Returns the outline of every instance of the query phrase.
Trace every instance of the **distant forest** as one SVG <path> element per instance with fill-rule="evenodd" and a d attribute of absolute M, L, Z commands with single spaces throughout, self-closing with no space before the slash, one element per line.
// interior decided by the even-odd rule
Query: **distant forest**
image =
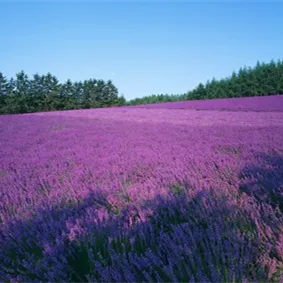
<path fill-rule="evenodd" d="M 45 111 L 90 108 L 125 105 L 126 102 L 124 97 L 118 95 L 118 90 L 110 80 L 106 82 L 103 80 L 90 79 L 82 82 L 73 82 L 69 80 L 61 84 L 56 77 L 49 73 L 45 75 L 36 74 L 30 79 L 24 71 L 17 73 L 15 78 L 7 79 L 0 71 L 0 114 L 4 114 L 27 113 Z"/>
<path fill-rule="evenodd" d="M 176 95 L 163 94 L 146 96 L 141 98 L 137 98 L 129 101 L 127 105 L 133 105 L 153 103 L 176 101 L 191 100 L 222 98 L 257 96 L 265 96 L 275 94 L 283 94 L 283 61 L 278 60 L 276 64 L 275 60 L 268 63 L 263 63 L 257 62 L 256 66 L 252 68 L 243 67 L 237 73 L 233 72 L 231 76 L 220 80 L 213 79 L 205 84 L 201 83 L 194 89 L 184 94 Z"/>
<path fill-rule="evenodd" d="M 237 72 L 233 72 L 231 76 L 220 80 L 213 79 L 205 84 L 201 83 L 194 89 L 184 94 L 176 95 L 163 94 L 146 96 L 142 98 L 137 98 L 127 102 L 123 96 L 119 96 L 118 90 L 111 80 L 108 81 L 92 79 L 86 80 L 82 82 L 73 82 L 69 79 L 64 83 L 59 83 L 58 79 L 53 75 L 49 73 L 45 75 L 36 74 L 31 78 L 23 71 L 17 73 L 15 78 L 7 79 L 0 71 L 0 114 L 19 113 L 27 113 L 45 111 L 106 107 L 113 106 L 132 105 L 176 101 L 236 97 L 259 96 L 277 94 L 283 94 L 283 61 L 280 60 L 276 62 L 264 63 L 258 62 L 255 67 L 251 68 L 244 67 Z"/>

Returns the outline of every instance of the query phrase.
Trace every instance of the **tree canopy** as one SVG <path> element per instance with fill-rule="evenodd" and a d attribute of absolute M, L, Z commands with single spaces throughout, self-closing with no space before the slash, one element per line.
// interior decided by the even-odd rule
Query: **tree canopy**
<path fill-rule="evenodd" d="M 164 102 L 184 100 L 215 99 L 214 98 L 242 97 L 251 96 L 259 96 L 277 94 L 283 94 L 283 61 L 279 60 L 276 62 L 272 60 L 270 63 L 262 63 L 258 62 L 253 68 L 242 67 L 238 72 L 233 72 L 231 76 L 223 79 L 217 80 L 215 78 L 205 83 L 200 83 L 192 90 L 184 94 L 176 95 L 161 94 L 157 95 L 152 95 L 134 99 L 128 102 L 129 105 L 133 105 Z"/>
<path fill-rule="evenodd" d="M 91 79 L 81 82 L 73 82 L 69 79 L 64 83 L 59 83 L 58 79 L 53 75 L 49 73 L 45 75 L 34 74 L 32 78 L 29 78 L 27 74 L 23 71 L 16 74 L 15 78 L 8 79 L 0 71 L 0 114 L 19 113 L 27 113 L 45 111 L 90 108 L 124 105 L 126 102 L 123 96 L 119 96 L 118 90 L 111 80 L 106 81 L 102 80 Z"/>

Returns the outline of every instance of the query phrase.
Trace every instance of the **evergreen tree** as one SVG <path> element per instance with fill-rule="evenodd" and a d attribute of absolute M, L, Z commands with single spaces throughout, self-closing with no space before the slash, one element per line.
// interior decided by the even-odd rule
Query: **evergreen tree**
<path fill-rule="evenodd" d="M 60 107 L 57 106 L 60 105 L 59 102 L 59 91 L 61 87 L 57 78 L 50 73 L 47 73 L 46 77 L 45 75 L 44 78 L 43 82 L 44 94 L 43 103 L 44 111 L 47 111 L 56 110 Z"/>
<path fill-rule="evenodd" d="M 9 85 L 8 81 L 0 71 L 0 113 L 5 113 L 6 109 L 6 98 L 8 94 L 9 89 Z"/>
<path fill-rule="evenodd" d="M 115 105 L 126 105 L 125 97 L 119 97 L 118 90 L 110 80 L 106 82 L 102 80 L 90 79 L 83 82 L 72 82 L 71 80 L 67 80 L 64 84 L 60 84 L 57 78 L 50 73 L 43 75 L 35 74 L 30 80 L 24 70 L 16 74 L 16 78 L 8 81 L 1 72 L 0 75 L 0 113 L 22 113 L 42 111 L 62 110 L 69 109 L 100 107 Z"/>
<path fill-rule="evenodd" d="M 14 83 L 15 84 L 15 88 L 13 92 L 13 98 L 14 104 L 15 102 L 14 109 L 15 113 L 23 113 L 32 112 L 32 110 L 29 106 L 30 103 L 32 99 L 29 95 L 30 93 L 30 82 L 28 78 L 28 75 L 23 71 L 20 72 L 16 74 L 16 79 Z"/>
<path fill-rule="evenodd" d="M 105 86 L 105 92 L 104 94 L 105 102 L 104 102 L 106 106 L 116 105 L 119 104 L 118 95 L 118 90 L 113 84 L 111 80 L 108 80 Z"/>
<path fill-rule="evenodd" d="M 61 95 L 61 100 L 59 101 L 60 109 L 76 109 L 77 107 L 77 102 L 76 97 L 75 88 L 71 80 L 69 78 L 65 83 L 61 85 L 60 93 Z"/>
<path fill-rule="evenodd" d="M 218 80 L 213 79 L 205 84 L 201 83 L 195 88 L 182 95 L 153 95 L 135 99 L 128 102 L 129 105 L 143 104 L 148 103 L 171 101 L 201 99 L 206 99 L 221 98 L 254 96 L 278 94 L 283 94 L 283 61 L 279 59 L 276 63 L 273 59 L 269 64 L 257 62 L 255 67 L 246 67 L 240 68 L 238 72 L 234 71 L 230 77 L 225 78 Z"/>

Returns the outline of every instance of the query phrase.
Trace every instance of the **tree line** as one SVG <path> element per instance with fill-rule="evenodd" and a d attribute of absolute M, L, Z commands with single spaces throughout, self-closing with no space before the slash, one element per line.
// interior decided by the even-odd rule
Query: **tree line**
<path fill-rule="evenodd" d="M 102 80 L 91 79 L 77 82 L 73 82 L 69 79 L 64 83 L 59 83 L 58 79 L 53 75 L 49 73 L 42 75 L 36 74 L 31 78 L 23 71 L 16 74 L 15 78 L 7 79 L 0 71 L 0 114 L 17 113 L 27 113 L 44 111 L 61 110 L 115 106 L 125 105 L 126 102 L 124 97 L 118 95 L 118 90 L 111 80 L 106 81 Z"/>
<path fill-rule="evenodd" d="M 64 83 L 59 83 L 58 79 L 53 75 L 49 73 L 42 75 L 36 74 L 31 78 L 23 71 L 17 73 L 15 78 L 7 79 L 0 71 L 0 114 L 17 113 L 27 113 L 44 111 L 93 108 L 115 106 L 144 104 L 175 101 L 238 97 L 259 96 L 277 94 L 283 94 L 283 61 L 279 59 L 276 63 L 273 59 L 270 63 L 263 63 L 257 62 L 256 66 L 240 68 L 238 72 L 233 72 L 231 76 L 218 80 L 214 78 L 204 84 L 200 83 L 196 88 L 184 94 L 162 94 L 145 96 L 141 98 L 134 99 L 127 102 L 123 96 L 119 96 L 118 90 L 111 80 L 107 81 L 92 79 L 76 82 L 68 80 Z"/>
<path fill-rule="evenodd" d="M 152 95 L 134 99 L 129 101 L 127 105 L 133 105 L 153 103 L 187 100 L 212 99 L 217 98 L 245 97 L 250 96 L 263 96 L 275 94 L 283 94 L 283 61 L 279 60 L 276 63 L 273 59 L 270 63 L 263 63 L 257 62 L 256 66 L 252 67 L 246 67 L 240 68 L 238 72 L 233 72 L 232 75 L 226 78 L 218 80 L 214 78 L 204 84 L 200 83 L 196 88 L 184 94 L 176 95 L 161 94 L 157 95 Z"/>

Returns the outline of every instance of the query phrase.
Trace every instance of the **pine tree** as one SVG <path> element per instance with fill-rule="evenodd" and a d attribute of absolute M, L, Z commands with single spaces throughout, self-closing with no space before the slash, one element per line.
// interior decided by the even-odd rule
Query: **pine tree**
<path fill-rule="evenodd" d="M 6 78 L 0 71 L 0 113 L 5 113 L 6 109 L 6 98 L 8 94 L 8 82 Z"/>

